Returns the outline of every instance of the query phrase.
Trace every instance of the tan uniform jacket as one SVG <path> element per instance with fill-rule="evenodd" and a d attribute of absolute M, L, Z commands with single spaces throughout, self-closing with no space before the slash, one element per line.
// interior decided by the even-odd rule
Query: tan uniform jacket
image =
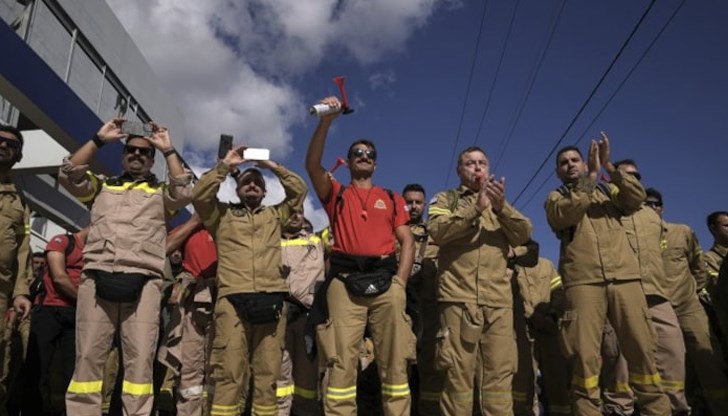
<path fill-rule="evenodd" d="M 641 278 L 638 261 L 629 245 L 626 234 L 620 220 L 623 215 L 629 215 L 639 209 L 645 197 L 645 191 L 639 182 L 630 175 L 624 175 L 618 170 L 611 175 L 612 183 L 610 195 L 606 195 L 587 177 L 582 178 L 570 188 L 565 196 L 558 191 L 553 191 L 548 195 L 545 207 L 548 223 L 561 241 L 559 268 L 565 288 L 585 284 L 592 284 L 612 280 L 636 280 Z"/>
<path fill-rule="evenodd" d="M 697 291 L 701 290 L 706 286 L 707 274 L 704 258 L 701 247 L 694 232 L 688 225 L 680 224 L 664 223 L 665 237 L 662 243 L 664 264 L 668 279 L 669 291 L 668 295 L 671 302 L 676 305 L 695 295 Z"/>
<path fill-rule="evenodd" d="M 728 252 L 728 247 L 717 244 L 714 244 L 712 248 L 704 253 L 707 271 L 712 281 L 712 285 L 715 286 L 715 281 L 719 274 L 720 268 L 725 257 Z"/>
<path fill-rule="evenodd" d="M 297 238 L 281 239 L 282 255 L 282 264 L 288 268 L 287 284 L 290 295 L 297 299 L 305 307 L 310 308 L 313 302 L 315 291 L 325 278 L 324 248 L 321 238 L 314 234 L 309 234 L 302 230 Z"/>
<path fill-rule="evenodd" d="M 29 222 L 30 210 L 23 202 L 14 183 L 0 183 L 0 293 L 7 298 L 20 295 L 29 295 L 27 280 L 32 279 L 32 272 L 30 246 L 30 227 Z"/>
<path fill-rule="evenodd" d="M 643 281 L 643 288 L 645 295 L 658 297 L 668 300 L 669 287 L 662 256 L 661 243 L 664 237 L 664 231 L 660 216 L 651 208 L 643 205 L 640 209 L 631 215 L 623 217 L 622 221 L 631 247 L 638 258 L 640 271 Z"/>
<path fill-rule="evenodd" d="M 563 299 L 554 300 L 555 305 L 551 305 L 552 299 L 552 295 L 558 298 L 563 297 L 563 292 L 561 279 L 552 262 L 545 258 L 539 258 L 537 266 L 531 267 L 516 266 L 516 276 L 519 291 L 523 300 L 525 316 L 528 320 L 536 310 L 548 315 L 554 309 L 563 307 Z"/>
<path fill-rule="evenodd" d="M 252 211 L 239 204 L 231 204 L 220 202 L 217 197 L 220 185 L 225 179 L 231 167 L 223 163 L 219 163 L 215 168 L 202 175 L 195 188 L 193 203 L 196 211 L 203 221 L 206 228 L 213 236 L 217 244 L 218 260 L 218 297 L 221 298 L 230 294 L 264 292 L 287 292 L 288 288 L 281 266 L 281 224 L 286 221 L 296 207 L 301 207 L 308 188 L 299 176 L 280 165 L 271 171 L 280 179 L 286 195 L 285 200 L 274 206 L 261 206 Z"/>
<path fill-rule="evenodd" d="M 494 307 L 512 307 L 511 283 L 506 276 L 507 260 L 509 246 L 518 246 L 527 242 L 531 236 L 532 226 L 530 221 L 506 202 L 502 211 L 496 215 L 490 208 L 480 212 L 476 209 L 477 193 L 462 186 L 454 191 L 442 192 L 436 195 L 435 202 L 430 205 L 428 226 L 431 236 L 439 248 L 438 259 L 438 300 L 450 302 L 463 302 Z M 457 192 L 457 206 L 452 206 L 454 193 Z"/>
<path fill-rule="evenodd" d="M 415 255 L 412 275 L 410 277 L 417 280 L 424 279 L 434 279 L 437 268 L 437 259 L 438 249 L 430 235 L 426 223 L 419 223 L 417 224 L 408 224 L 414 238 L 415 244 Z M 399 259 L 400 251 L 400 246 L 397 242 L 397 256 Z"/>
<path fill-rule="evenodd" d="M 166 257 L 166 212 L 181 209 L 190 202 L 192 194 L 191 174 L 187 173 L 170 179 L 169 185 L 159 182 L 152 175 L 146 180 L 134 180 L 128 175 L 110 178 L 87 171 L 88 165 L 73 165 L 67 156 L 60 167 L 58 180 L 65 189 L 83 203 L 92 204 L 91 213 L 90 229 L 84 249 L 84 270 L 98 270 L 113 273 L 136 273 L 161 278 L 164 273 L 164 265 Z"/>

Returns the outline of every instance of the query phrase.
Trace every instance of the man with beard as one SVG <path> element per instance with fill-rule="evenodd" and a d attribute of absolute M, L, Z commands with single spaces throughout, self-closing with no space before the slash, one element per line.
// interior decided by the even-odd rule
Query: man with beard
<path fill-rule="evenodd" d="M 30 234 L 30 227 L 29 223 L 30 209 L 25 203 L 22 193 L 16 186 L 11 178 L 11 168 L 22 159 L 23 137 L 19 130 L 10 126 L 0 126 L 0 283 L 0 326 L 0 351 L 5 350 L 5 344 L 11 341 L 3 336 L 6 332 L 4 326 L 10 324 L 4 320 L 10 299 L 15 312 L 19 314 L 18 318 L 23 320 L 27 318 L 30 312 L 32 305 L 29 299 L 28 281 L 32 279 L 33 273 L 31 265 Z M 4 382 L 0 384 L 0 414 L 4 413 L 8 387 Z"/>
<path fill-rule="evenodd" d="M 247 389 L 247 374 L 252 374 L 254 388 L 252 398 L 252 414 L 271 415 L 277 414 L 276 393 L 276 381 L 280 373 L 286 325 L 286 311 L 284 301 L 288 288 L 281 264 L 281 228 L 295 211 L 300 208 L 307 192 L 306 185 L 299 176 L 274 161 L 259 161 L 258 166 L 268 169 L 279 178 L 286 195 L 283 201 L 273 206 L 263 206 L 262 201 L 266 194 L 266 183 L 261 172 L 255 168 L 249 168 L 236 175 L 236 191 L 241 203 L 223 203 L 218 200 L 217 195 L 220 185 L 231 171 L 247 161 L 243 158 L 244 145 L 232 150 L 211 170 L 204 174 L 196 185 L 193 203 L 196 211 L 217 244 L 218 262 L 217 276 L 218 296 L 214 309 L 215 328 L 210 362 L 214 387 L 211 415 L 216 416 L 236 415 L 242 410 L 240 400 L 243 389 Z"/>
<path fill-rule="evenodd" d="M 317 327 L 318 349 L 330 371 L 324 402 L 326 415 L 354 415 L 357 410 L 357 365 L 362 337 L 367 324 L 373 339 L 380 379 L 384 415 L 410 414 L 411 396 L 408 381 L 408 361 L 414 360 L 416 341 L 411 329 L 411 322 L 405 311 L 405 287 L 413 265 L 414 247 L 412 235 L 407 224 L 408 218 L 404 201 L 398 194 L 374 185 L 373 176 L 376 167 L 377 153 L 373 143 L 365 139 L 356 140 L 348 149 L 348 165 L 351 177 L 350 186 L 344 186 L 328 174 L 321 161 L 327 134 L 334 119 L 340 112 L 322 116 L 310 142 L 306 157 L 306 168 L 314 188 L 328 215 L 334 237 L 334 243 L 330 259 L 331 267 L 322 290 L 328 310 L 328 320 Z M 335 96 L 323 99 L 321 103 L 341 109 L 341 104 Z M 399 264 L 396 258 L 396 240 L 401 246 Z"/>
<path fill-rule="evenodd" d="M 66 409 L 68 414 L 83 416 L 101 415 L 103 371 L 114 337 L 118 333 L 124 373 L 121 395 L 125 412 L 131 415 L 148 415 L 152 412 L 153 398 L 152 370 L 159 329 L 159 315 L 165 259 L 166 229 L 165 220 L 168 212 L 182 208 L 189 203 L 192 193 L 191 174 L 185 171 L 172 145 L 167 128 L 152 123 L 152 134 L 148 137 L 125 135 L 120 128 L 124 120 L 114 119 L 105 123 L 91 140 L 63 161 L 59 173 L 59 183 L 81 202 L 91 206 L 90 229 L 84 250 L 84 266 L 77 297 L 76 348 L 76 367 L 66 395 Z M 123 172 L 118 176 L 108 178 L 88 171 L 88 164 L 98 149 L 108 143 L 126 138 L 121 161 Z M 156 150 L 161 150 L 169 170 L 169 184 L 160 182 L 151 171 Z"/>

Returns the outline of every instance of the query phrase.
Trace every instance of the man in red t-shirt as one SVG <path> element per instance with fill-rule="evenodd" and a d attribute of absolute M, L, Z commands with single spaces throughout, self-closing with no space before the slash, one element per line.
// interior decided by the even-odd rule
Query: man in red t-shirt
<path fill-rule="evenodd" d="M 50 239 L 46 247 L 46 265 L 43 271 L 43 288 L 35 298 L 31 316 L 30 336 L 24 375 L 26 381 L 23 396 L 22 414 L 44 414 L 44 405 L 41 392 L 49 380 L 49 370 L 54 349 L 61 355 L 63 388 L 65 389 L 73 375 L 75 359 L 75 318 L 77 293 L 83 264 L 83 249 L 90 227 L 86 227 L 74 234 L 59 234 Z"/>
<path fill-rule="evenodd" d="M 386 414 L 410 414 L 411 398 L 408 382 L 408 362 L 415 359 L 415 337 L 411 330 L 411 321 L 405 313 L 405 287 L 414 261 L 414 240 L 408 225 L 409 216 L 405 201 L 400 195 L 376 186 L 372 182 L 377 157 L 375 145 L 369 140 L 358 140 L 351 145 L 348 152 L 348 165 L 351 176 L 350 185 L 345 187 L 328 174 L 321 164 L 321 160 L 327 133 L 338 113 L 322 116 L 309 146 L 306 158 L 306 168 L 318 196 L 325 208 L 333 230 L 334 242 L 331 257 L 331 268 L 327 277 L 326 303 L 329 319 L 317 328 L 318 351 L 322 354 L 330 372 L 324 399 L 326 415 L 356 415 L 357 369 L 361 340 L 367 325 L 371 333 L 380 374 L 383 407 Z M 336 97 L 324 98 L 320 103 L 342 108 Z M 395 239 L 399 241 L 401 248 L 400 260 L 397 265 Z"/>

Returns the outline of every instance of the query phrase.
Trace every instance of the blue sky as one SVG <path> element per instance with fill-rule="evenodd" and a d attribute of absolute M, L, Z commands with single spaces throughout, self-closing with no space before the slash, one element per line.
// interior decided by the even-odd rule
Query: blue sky
<path fill-rule="evenodd" d="M 373 138 L 380 153 L 374 182 L 397 191 L 410 181 L 423 184 L 430 195 L 457 185 L 452 154 L 474 143 L 486 149 L 494 164 L 506 137 L 510 137 L 495 174 L 506 177 L 507 199 L 513 201 L 570 123 L 651 1 L 569 1 L 564 5 L 551 42 L 517 124 L 513 123 L 553 19 L 562 1 L 520 0 L 504 54 L 503 48 L 516 2 L 489 0 L 465 108 L 464 104 L 484 3 L 476 1 L 357 1 L 279 2 L 281 7 L 248 0 L 226 10 L 189 1 L 158 1 L 148 5 L 128 5 L 120 0 L 109 1 L 131 30 L 140 16 L 177 15 L 177 26 L 132 31 L 147 40 L 138 44 L 162 78 L 171 83 L 200 79 L 199 83 L 177 92 L 182 110 L 204 116 L 252 145 L 271 148 L 274 157 L 304 175 L 303 158 L 317 120 L 306 114 L 306 107 L 326 95 L 338 93 L 330 78 L 347 75 L 347 91 L 355 113 L 337 119 L 325 153 L 327 168 L 357 137 Z M 706 250 L 712 241 L 703 222 L 708 212 L 728 208 L 728 195 L 722 180 L 726 175 L 725 131 L 728 126 L 728 58 L 724 52 L 728 39 L 728 3 L 718 0 L 686 2 L 632 75 L 590 127 L 591 123 L 682 0 L 656 1 L 634 38 L 563 141 L 562 146 L 580 141 L 581 149 L 603 129 L 610 135 L 614 160 L 627 157 L 637 160 L 646 185 L 660 189 L 665 197 L 667 221 L 691 224 Z M 559 185 L 553 175 L 539 191 L 537 187 L 555 170 L 553 155 L 515 206 L 534 222 L 534 237 L 542 243 L 542 255 L 558 260 L 558 245 L 546 222 L 542 204 L 548 192 Z M 212 166 L 217 136 L 200 139 L 193 127 L 188 129 L 186 158 L 201 169 Z M 162 51 L 191 45 L 222 64 L 188 67 L 158 57 Z M 200 33 L 186 43 L 175 28 L 186 24 Z M 344 168 L 336 176 L 348 182 Z M 489 109 L 483 114 L 491 87 Z M 496 77 L 500 55 L 504 57 Z M 323 221 L 319 211 L 315 223 Z"/>

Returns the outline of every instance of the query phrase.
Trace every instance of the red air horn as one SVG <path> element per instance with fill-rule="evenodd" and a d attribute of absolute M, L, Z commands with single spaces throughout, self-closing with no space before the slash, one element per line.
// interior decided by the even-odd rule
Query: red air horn
<path fill-rule="evenodd" d="M 349 107 L 345 89 L 344 85 L 345 77 L 343 76 L 338 76 L 333 79 L 340 91 L 343 114 L 348 114 L 353 112 L 354 110 Z"/>
<path fill-rule="evenodd" d="M 331 173 L 333 174 L 338 168 L 347 164 L 346 159 L 345 161 L 342 157 L 338 157 L 335 163 L 329 171 L 329 173 Z"/>
<path fill-rule="evenodd" d="M 349 107 L 344 84 L 345 76 L 337 76 L 333 80 L 339 89 L 341 97 L 341 107 L 337 106 L 331 106 L 327 104 L 320 103 L 312 106 L 309 109 L 310 114 L 314 116 L 322 116 L 338 112 L 341 108 L 343 114 L 348 114 L 353 112 L 354 110 Z"/>

